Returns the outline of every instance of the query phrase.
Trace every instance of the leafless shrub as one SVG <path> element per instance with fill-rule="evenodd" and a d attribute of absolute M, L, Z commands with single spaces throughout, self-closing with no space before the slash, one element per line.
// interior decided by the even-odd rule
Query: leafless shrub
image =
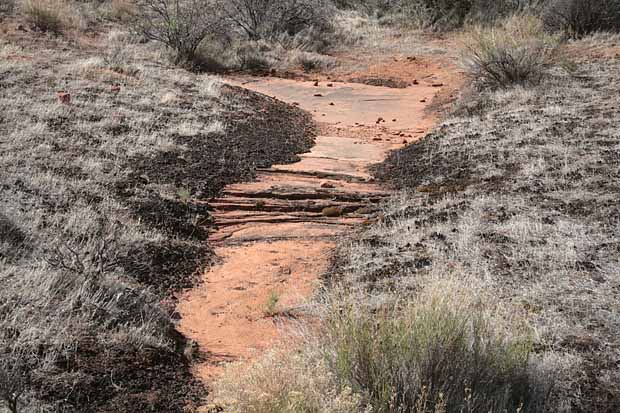
<path fill-rule="evenodd" d="M 598 0 L 594 1 L 586 0 L 552 0 L 546 7 L 543 14 L 543 18 L 547 29 L 554 31 L 562 31 L 572 37 L 576 37 L 598 31 L 612 31 L 616 32 L 620 30 L 620 0 Z"/>
<path fill-rule="evenodd" d="M 329 3 L 323 0 L 232 0 L 227 2 L 226 13 L 228 19 L 251 40 L 273 40 L 282 35 L 294 36 L 314 26 L 326 31 L 330 23 L 330 12 Z"/>
<path fill-rule="evenodd" d="M 473 80 L 497 87 L 506 87 L 517 84 L 538 83 L 550 67 L 559 65 L 559 41 L 556 37 L 545 34 L 541 21 L 534 16 L 514 16 L 495 27 L 487 28 L 479 26 L 474 27 L 462 37 L 463 55 L 463 61 L 469 75 Z"/>
<path fill-rule="evenodd" d="M 134 22 L 134 28 L 148 39 L 162 43 L 174 51 L 174 63 L 179 64 L 192 64 L 196 51 L 202 42 L 210 35 L 214 33 L 220 24 L 212 12 L 215 6 L 214 0 L 139 0 L 136 5 L 138 11 L 138 15 Z"/>
<path fill-rule="evenodd" d="M 0 354 L 0 401 L 4 403 L 7 409 L 12 413 L 19 413 L 22 400 L 22 398 L 29 388 L 31 377 L 31 371 L 32 367 L 28 361 L 28 357 L 18 350 L 10 350 L 4 354 Z M 4 334 L 9 333 L 4 330 Z"/>

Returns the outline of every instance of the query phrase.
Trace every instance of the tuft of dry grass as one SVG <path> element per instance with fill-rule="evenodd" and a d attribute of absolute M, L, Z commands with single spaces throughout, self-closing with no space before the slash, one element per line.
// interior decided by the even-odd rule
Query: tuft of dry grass
<path fill-rule="evenodd" d="M 63 19 L 63 10 L 66 10 L 65 3 L 61 0 L 24 0 L 22 4 L 23 11 L 26 16 L 28 21 L 37 29 L 44 32 L 49 32 L 55 34 L 60 34 L 65 26 L 65 22 Z"/>
<path fill-rule="evenodd" d="M 465 34 L 461 36 L 462 60 L 468 76 L 475 82 L 496 87 L 508 87 L 517 84 L 534 84 L 540 82 L 544 75 L 552 68 L 560 64 L 559 52 L 560 42 L 557 36 L 547 34 L 544 29 L 542 21 L 536 17 L 529 15 L 515 15 L 493 27 L 474 26 L 466 30 Z"/>
<path fill-rule="evenodd" d="M 319 349 L 314 346 L 308 346 L 300 351 L 291 351 L 291 349 L 276 349 L 267 353 L 250 365 L 244 364 L 230 365 L 213 388 L 213 403 L 216 409 L 221 409 L 226 412 L 241 413 L 304 413 L 308 412 L 325 413 L 346 413 L 363 411 L 361 397 L 352 393 L 350 389 L 341 387 Z"/>

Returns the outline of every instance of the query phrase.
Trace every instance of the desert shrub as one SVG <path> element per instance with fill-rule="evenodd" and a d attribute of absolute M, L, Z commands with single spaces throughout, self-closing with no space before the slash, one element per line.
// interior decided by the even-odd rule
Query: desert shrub
<path fill-rule="evenodd" d="M 361 10 L 369 14 L 374 14 L 381 17 L 388 17 L 387 22 L 395 22 L 410 26 L 439 30 L 451 29 L 462 26 L 466 22 L 490 23 L 514 13 L 527 11 L 532 12 L 538 9 L 544 0 L 340 0 L 335 3 L 342 8 Z"/>
<path fill-rule="evenodd" d="M 248 368 L 233 367 L 215 386 L 216 401 L 229 412 L 334 412 L 339 411 L 406 412 L 540 412 L 544 409 L 550 383 L 530 358 L 531 342 L 529 328 L 521 318 L 510 313 L 481 288 L 452 278 L 429 282 L 417 296 L 404 303 L 376 308 L 369 305 L 372 300 L 335 288 L 326 301 L 323 328 L 316 339 L 307 339 L 299 351 L 270 353 Z M 341 411 L 334 406 L 347 406 Z"/>
<path fill-rule="evenodd" d="M 473 27 L 462 37 L 463 61 L 468 75 L 477 82 L 496 87 L 506 87 L 516 84 L 536 83 L 541 79 L 550 67 L 559 64 L 559 41 L 557 37 L 545 33 L 541 20 L 531 16 L 514 16 L 494 27 L 487 28 L 480 26 Z"/>
<path fill-rule="evenodd" d="M 240 69 L 247 70 L 253 72 L 265 72 L 269 70 L 277 64 L 273 45 L 261 40 L 259 41 L 245 41 L 236 46 L 235 50 L 236 54 L 237 64 Z"/>
<path fill-rule="evenodd" d="M 323 0 L 230 0 L 226 9 L 226 13 L 228 20 L 251 40 L 274 40 L 286 36 L 296 36 L 301 32 L 315 26 L 323 32 L 328 32 L 331 21 L 331 10 L 327 1 Z"/>
<path fill-rule="evenodd" d="M 31 369 L 32 365 L 29 361 L 32 357 L 26 354 L 13 350 L 9 350 L 0 355 L 0 406 L 4 403 L 5 407 L 12 413 L 18 413 L 20 410 L 22 398 L 27 391 L 31 380 Z M 0 326 L 7 327 L 1 323 Z"/>
<path fill-rule="evenodd" d="M 220 23 L 211 10 L 214 10 L 215 5 L 213 0 L 139 0 L 136 5 L 139 17 L 134 20 L 134 28 L 146 38 L 163 44 L 173 50 L 175 64 L 191 64 L 198 48 L 204 40 L 218 30 Z"/>
<path fill-rule="evenodd" d="M 568 35 L 575 37 L 580 36 L 597 31 L 616 31 L 620 30 L 620 0 L 552 0 L 547 6 L 544 11 L 543 16 L 546 28 L 553 31 L 562 31 Z"/>
<path fill-rule="evenodd" d="M 531 373 L 529 365 L 531 345 L 528 328 L 518 318 L 511 318 L 505 310 L 482 291 L 478 291 L 460 281 L 448 280 L 430 282 L 412 302 L 371 311 L 345 298 L 345 304 L 335 303 L 327 318 L 328 340 L 328 357 L 336 375 L 349 384 L 355 393 L 364 394 L 375 412 L 423 412 L 434 411 L 457 412 L 492 411 L 496 412 L 543 411 L 546 390 Z"/>
<path fill-rule="evenodd" d="M 26 0 L 23 5 L 23 10 L 30 24 L 37 29 L 41 31 L 57 34 L 61 33 L 63 28 L 62 9 L 59 2 L 54 0 Z"/>

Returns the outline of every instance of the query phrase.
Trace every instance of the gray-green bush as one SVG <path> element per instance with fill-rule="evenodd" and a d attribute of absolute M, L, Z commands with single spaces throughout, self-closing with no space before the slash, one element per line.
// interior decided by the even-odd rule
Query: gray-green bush
<path fill-rule="evenodd" d="M 462 412 L 496 411 L 515 412 L 522 410 L 530 412 L 543 411 L 546 391 L 529 372 L 528 364 L 531 347 L 527 331 L 517 323 L 504 326 L 502 317 L 483 307 L 489 303 L 458 283 L 442 281 L 431 285 L 419 297 L 402 308 L 394 307 L 372 311 L 353 305 L 344 305 L 328 319 L 329 341 L 333 367 L 337 375 L 346 381 L 354 391 L 365 395 L 375 412 L 425 412 L 429 411 Z"/>

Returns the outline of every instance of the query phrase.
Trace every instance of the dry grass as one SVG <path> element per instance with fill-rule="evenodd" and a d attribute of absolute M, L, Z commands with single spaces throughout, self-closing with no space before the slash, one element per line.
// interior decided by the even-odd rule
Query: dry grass
<path fill-rule="evenodd" d="M 474 276 L 489 283 L 497 296 L 525 311 L 536 332 L 535 340 L 538 356 L 556 363 L 559 379 L 553 393 L 553 411 L 614 411 L 620 407 L 620 394 L 614 384 L 620 376 L 615 364 L 617 344 L 618 306 L 613 287 L 620 282 L 618 232 L 619 212 L 616 200 L 620 182 L 617 97 L 620 66 L 614 58 L 584 59 L 573 76 L 558 73 L 535 88 L 518 87 L 503 91 L 486 92 L 462 102 L 458 111 L 422 142 L 392 154 L 388 162 L 393 169 L 382 172 L 394 184 L 409 191 L 387 204 L 384 219 L 341 250 L 341 277 L 347 284 L 372 291 L 376 303 L 391 302 L 420 288 L 420 281 L 426 273 L 439 277 L 447 273 Z M 608 49 L 618 39 L 597 37 L 597 48 Z M 591 41 L 570 45 L 581 53 Z"/>
<path fill-rule="evenodd" d="M 28 21 L 37 29 L 44 32 L 48 32 L 56 34 L 60 34 L 65 26 L 65 20 L 63 20 L 63 10 L 66 10 L 66 3 L 61 0 L 25 0 L 22 4 L 23 11 L 27 17 Z"/>
<path fill-rule="evenodd" d="M 287 412 L 458 412 L 497 411 L 516 412 L 520 409 L 530 412 L 543 411 L 549 388 L 553 382 L 545 372 L 540 363 L 530 358 L 532 333 L 518 313 L 512 313 L 489 295 L 480 282 L 473 280 L 466 286 L 462 280 L 426 279 L 426 286 L 415 295 L 403 300 L 396 305 L 374 307 L 369 296 L 350 290 L 333 289 L 318 308 L 323 320 L 321 330 L 315 338 L 307 333 L 298 351 L 276 351 L 268 354 L 252 365 L 232 367 L 216 384 L 214 402 L 226 411 L 250 413 Z"/>
<path fill-rule="evenodd" d="M 558 37 L 547 34 L 544 30 L 542 21 L 536 17 L 527 15 L 509 17 L 496 26 L 488 28 L 480 26 L 470 27 L 461 38 L 462 58 L 464 67 L 472 81 L 495 87 L 508 87 L 518 84 L 531 84 L 538 83 L 551 68 L 556 67 L 560 64 L 559 50 L 560 44 Z"/>
<path fill-rule="evenodd" d="M 21 411 L 83 411 L 87 408 L 99 411 L 179 411 L 187 402 L 179 393 L 190 393 L 191 374 L 179 349 L 183 344 L 171 318 L 170 294 L 192 285 L 197 271 L 213 257 L 205 240 L 210 223 L 207 203 L 195 201 L 216 195 L 226 183 L 252 178 L 255 168 L 296 159 L 293 152 L 303 152 L 312 144 L 309 116 L 266 97 L 223 85 L 219 79 L 157 64 L 158 51 L 136 41 L 127 33 L 115 31 L 75 48 L 76 40 L 11 30 L 0 41 L 0 195 L 0 389 L 0 398 L 9 399 L 12 372 L 25 368 L 29 372 L 20 401 Z M 173 391 L 159 392 L 159 388 L 175 383 Z"/>

